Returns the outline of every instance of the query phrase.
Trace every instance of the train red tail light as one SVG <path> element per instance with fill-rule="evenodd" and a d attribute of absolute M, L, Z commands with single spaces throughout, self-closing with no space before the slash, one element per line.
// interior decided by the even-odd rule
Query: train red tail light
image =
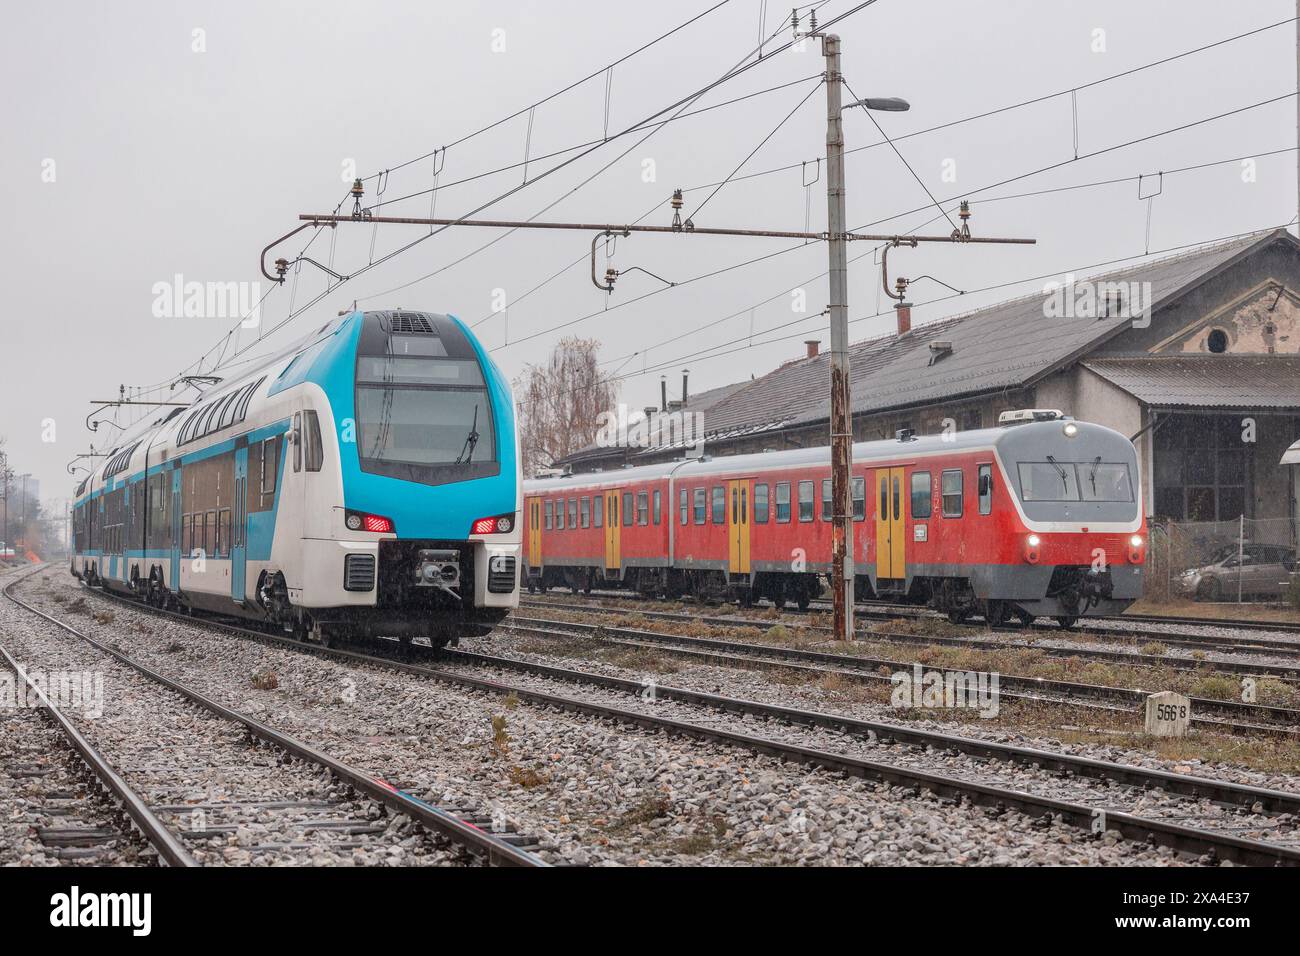
<path fill-rule="evenodd" d="M 514 514 L 509 514 L 477 519 L 472 525 L 471 533 L 476 535 L 500 533 L 509 533 L 514 528 Z"/>
<path fill-rule="evenodd" d="M 348 529 L 354 531 L 363 531 L 373 533 L 395 533 L 395 527 L 391 518 L 352 511 L 347 511 L 345 519 L 345 523 Z"/>

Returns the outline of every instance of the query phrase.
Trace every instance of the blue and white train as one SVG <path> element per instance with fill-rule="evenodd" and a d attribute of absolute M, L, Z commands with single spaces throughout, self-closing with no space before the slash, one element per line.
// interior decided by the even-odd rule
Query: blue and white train
<path fill-rule="evenodd" d="M 255 618 L 323 643 L 350 636 L 428 637 L 436 645 L 492 627 L 518 602 L 521 486 L 515 411 L 509 382 L 462 322 L 452 316 L 411 311 L 378 311 L 341 315 L 291 347 L 211 386 L 188 408 L 175 410 L 126 438 L 75 491 L 73 574 L 86 582 L 140 597 L 152 604 Z"/>

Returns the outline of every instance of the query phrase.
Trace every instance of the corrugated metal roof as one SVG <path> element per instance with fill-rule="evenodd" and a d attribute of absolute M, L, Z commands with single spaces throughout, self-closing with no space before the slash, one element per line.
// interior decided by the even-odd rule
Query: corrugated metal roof
<path fill-rule="evenodd" d="M 853 413 L 866 413 L 946 401 L 960 395 L 985 393 L 1024 386 L 1081 356 L 1132 321 L 1128 318 L 1047 318 L 1044 307 L 1046 292 L 1038 293 L 916 327 L 904 337 L 893 333 L 851 345 Z M 752 382 L 709 409 L 704 420 L 706 435 L 746 432 L 766 424 L 796 425 L 828 419 L 829 352 L 813 358 L 793 361 Z M 1198 248 L 1179 255 L 1087 278 L 1097 282 L 1149 282 L 1153 309 L 1202 281 L 1234 259 L 1288 234 L 1281 229 Z M 930 341 L 950 341 L 953 351 L 931 364 Z"/>
<path fill-rule="evenodd" d="M 1300 356 L 1290 355 L 1160 355 L 1087 361 L 1081 363 L 1086 368 L 1149 405 L 1183 407 L 1278 408 L 1300 408 Z"/>

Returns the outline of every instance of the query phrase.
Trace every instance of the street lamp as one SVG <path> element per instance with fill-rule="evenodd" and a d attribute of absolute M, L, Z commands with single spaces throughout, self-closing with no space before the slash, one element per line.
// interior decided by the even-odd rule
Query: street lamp
<path fill-rule="evenodd" d="M 904 112 L 910 110 L 910 104 L 905 100 L 895 97 L 883 97 L 879 98 L 864 98 L 848 104 L 849 108 L 860 106 L 870 110 L 892 112 Z"/>

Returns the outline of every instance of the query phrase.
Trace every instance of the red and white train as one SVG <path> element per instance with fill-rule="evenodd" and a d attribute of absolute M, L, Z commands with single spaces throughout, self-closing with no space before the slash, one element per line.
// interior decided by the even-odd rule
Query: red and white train
<path fill-rule="evenodd" d="M 992 624 L 1048 616 L 1067 627 L 1087 613 L 1119 613 L 1140 596 L 1147 543 L 1137 457 L 1131 441 L 1112 429 L 1067 418 L 1052 409 L 1003 413 L 997 428 L 921 437 L 901 431 L 897 440 L 854 444 L 852 474 L 856 597 L 929 604 L 957 621 L 980 614 Z M 829 448 L 820 447 L 713 459 L 703 458 L 525 482 L 525 582 L 531 591 L 560 585 L 576 589 L 621 587 L 652 595 L 787 602 L 804 607 L 820 593 L 831 562 L 831 485 Z"/>

